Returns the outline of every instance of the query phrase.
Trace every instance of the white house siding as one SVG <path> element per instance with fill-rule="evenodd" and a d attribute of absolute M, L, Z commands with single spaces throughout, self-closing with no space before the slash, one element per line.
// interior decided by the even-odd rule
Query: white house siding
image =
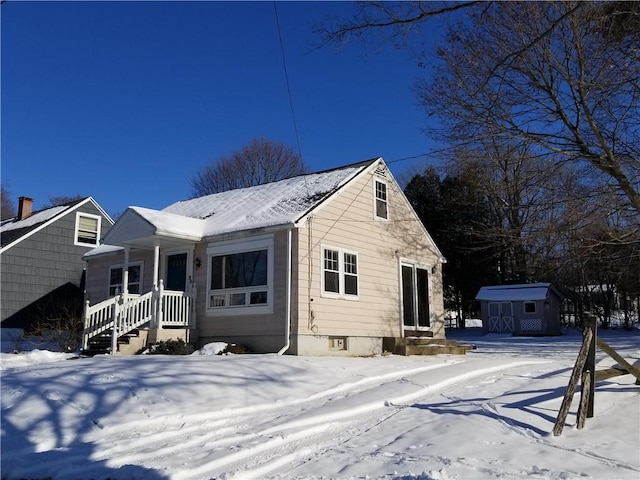
<path fill-rule="evenodd" d="M 287 237 L 286 229 L 274 233 L 274 277 L 273 313 L 225 316 L 207 312 L 206 305 L 208 294 L 206 287 L 209 268 L 206 250 L 208 244 L 199 244 L 196 253 L 202 262 L 202 267 L 195 272 L 197 284 L 201 286 L 198 291 L 197 306 L 197 325 L 200 345 L 213 341 L 224 341 L 241 343 L 249 347 L 252 351 L 260 353 L 279 351 L 285 344 L 286 323 Z M 250 240 L 252 237 L 243 237 L 239 242 Z"/>
<path fill-rule="evenodd" d="M 329 337 L 348 337 L 349 347 L 360 344 L 371 346 L 371 338 L 381 338 L 402 335 L 400 287 L 400 258 L 406 258 L 431 267 L 439 264 L 437 251 L 425 233 L 403 194 L 392 178 L 387 178 L 389 221 L 374 220 L 374 183 L 372 175 L 365 175 L 319 209 L 310 217 L 305 227 L 299 230 L 298 255 L 300 260 L 298 278 L 297 330 L 296 353 L 302 354 L 341 353 L 328 350 Z M 358 300 L 328 298 L 321 295 L 321 277 L 323 270 L 322 247 L 336 247 L 355 252 L 358 256 Z M 444 338 L 441 269 L 437 267 L 434 274 L 430 275 L 431 329 L 435 337 Z"/>

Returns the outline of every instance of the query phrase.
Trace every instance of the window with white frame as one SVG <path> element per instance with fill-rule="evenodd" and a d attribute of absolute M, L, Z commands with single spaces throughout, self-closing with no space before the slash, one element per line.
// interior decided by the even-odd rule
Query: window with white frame
<path fill-rule="evenodd" d="M 388 219 L 388 208 L 387 189 L 387 185 L 385 182 L 375 179 L 375 214 L 376 218 L 381 219 Z"/>
<path fill-rule="evenodd" d="M 322 287 L 323 295 L 350 298 L 357 298 L 359 291 L 358 266 L 357 253 L 337 248 L 329 247 L 323 248 L 323 264 Z"/>
<path fill-rule="evenodd" d="M 136 263 L 128 265 L 128 293 L 133 294 L 140 294 L 142 285 L 142 263 Z M 110 266 L 109 283 L 109 295 L 114 296 L 123 292 L 123 266 Z"/>
<path fill-rule="evenodd" d="M 268 313 L 272 311 L 273 305 L 273 237 L 239 243 L 228 243 L 209 246 L 208 250 L 209 260 L 209 293 L 207 309 L 223 314 L 252 313 Z"/>
<path fill-rule="evenodd" d="M 93 215 L 80 212 L 77 212 L 76 217 L 75 237 L 74 239 L 76 245 L 89 246 L 97 246 L 100 238 L 101 218 L 100 216 Z"/>
<path fill-rule="evenodd" d="M 536 302 L 532 301 L 525 301 L 524 304 L 524 312 L 528 314 L 532 314 L 536 313 Z"/>

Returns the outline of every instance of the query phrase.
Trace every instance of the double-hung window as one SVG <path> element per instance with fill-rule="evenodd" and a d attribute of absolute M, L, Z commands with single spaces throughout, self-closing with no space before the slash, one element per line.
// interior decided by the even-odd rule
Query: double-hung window
<path fill-rule="evenodd" d="M 375 179 L 375 217 L 378 219 L 388 219 L 388 208 L 387 189 L 387 185 L 385 182 Z"/>
<path fill-rule="evenodd" d="M 133 294 L 141 294 L 142 272 L 142 263 L 137 263 L 128 265 L 128 293 Z M 114 296 L 123 292 L 123 266 L 110 266 L 109 285 L 109 295 Z"/>
<path fill-rule="evenodd" d="M 74 240 L 76 245 L 87 246 L 97 246 L 99 242 L 100 234 L 101 220 L 100 216 L 77 212 L 76 217 L 75 237 Z"/>
<path fill-rule="evenodd" d="M 209 262 L 209 289 L 207 310 L 213 313 L 225 315 L 244 313 L 269 313 L 273 311 L 273 237 L 268 237 L 240 243 L 233 243 L 213 244 L 208 248 Z"/>
<path fill-rule="evenodd" d="M 358 258 L 357 253 L 337 248 L 329 247 L 323 247 L 322 293 L 326 296 L 330 296 L 356 299 L 359 293 L 358 262 Z"/>

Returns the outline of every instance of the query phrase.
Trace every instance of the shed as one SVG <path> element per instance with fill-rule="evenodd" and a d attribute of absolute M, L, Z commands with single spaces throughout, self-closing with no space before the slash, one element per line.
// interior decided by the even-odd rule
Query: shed
<path fill-rule="evenodd" d="M 475 299 L 480 301 L 483 326 L 483 333 L 512 333 L 516 335 L 561 335 L 561 320 L 560 309 L 563 298 L 562 294 L 550 283 L 533 283 L 529 284 L 487 286 L 481 287 Z"/>

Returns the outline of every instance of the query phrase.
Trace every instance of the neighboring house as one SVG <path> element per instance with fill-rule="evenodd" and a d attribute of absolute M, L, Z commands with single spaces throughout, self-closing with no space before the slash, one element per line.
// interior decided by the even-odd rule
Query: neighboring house
<path fill-rule="evenodd" d="M 20 197 L 17 217 L 0 222 L 0 287 L 1 327 L 23 328 L 29 327 L 31 323 L 53 314 L 53 310 L 69 307 L 69 300 L 75 301 L 82 311 L 83 281 L 85 264 L 82 255 L 99 245 L 99 239 L 114 222 L 92 197 L 32 212 L 33 200 L 27 197 Z"/>
<path fill-rule="evenodd" d="M 255 352 L 284 352 L 302 355 L 365 355 L 382 352 L 382 338 L 420 334 L 444 340 L 442 277 L 444 259 L 381 158 L 348 166 L 179 202 L 159 211 L 130 206 L 103 238 L 103 245 L 86 254 L 87 274 L 86 348 L 97 335 L 112 331 L 116 316 L 117 337 L 137 327 L 150 331 L 148 341 L 180 337 L 201 345 L 214 341 L 241 343 Z"/>
<path fill-rule="evenodd" d="M 489 286 L 481 287 L 475 299 L 481 302 L 481 313 L 484 333 L 512 333 L 516 335 L 561 335 L 561 306 L 563 298 L 562 294 L 550 283 L 533 283 L 527 284 Z"/>

